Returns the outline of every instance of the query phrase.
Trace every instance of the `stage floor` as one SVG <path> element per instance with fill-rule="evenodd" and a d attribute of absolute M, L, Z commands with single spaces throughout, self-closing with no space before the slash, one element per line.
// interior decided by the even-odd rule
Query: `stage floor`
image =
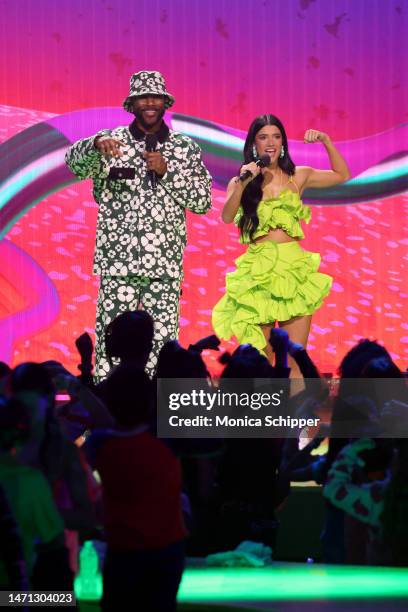
<path fill-rule="evenodd" d="M 358 612 L 362 610 L 373 612 L 401 610 L 408 608 L 408 568 L 395 568 L 286 563 L 275 562 L 266 568 L 205 568 L 201 560 L 191 560 L 184 574 L 178 597 L 180 612 L 216 612 L 236 610 L 269 610 L 277 612 L 295 612 L 299 610 L 320 612 L 327 611 L 339 611 Z M 94 612 L 99 608 L 96 602 L 89 603 L 81 602 L 80 612 Z"/>

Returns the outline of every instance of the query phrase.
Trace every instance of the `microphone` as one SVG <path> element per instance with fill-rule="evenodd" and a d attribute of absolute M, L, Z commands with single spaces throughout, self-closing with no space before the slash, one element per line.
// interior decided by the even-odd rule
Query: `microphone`
<path fill-rule="evenodd" d="M 145 141 L 145 146 L 146 152 L 152 152 L 156 151 L 157 145 L 158 140 L 156 134 L 146 134 Z M 148 171 L 148 175 L 151 187 L 155 190 L 157 187 L 157 175 L 155 171 L 151 170 Z"/>
<path fill-rule="evenodd" d="M 261 168 L 264 167 L 268 166 L 270 164 L 271 160 L 270 156 L 268 154 L 264 154 L 257 160 L 256 165 Z M 252 172 L 249 170 L 245 170 L 239 177 L 239 181 L 243 182 L 244 181 L 251 176 L 252 176 Z"/>

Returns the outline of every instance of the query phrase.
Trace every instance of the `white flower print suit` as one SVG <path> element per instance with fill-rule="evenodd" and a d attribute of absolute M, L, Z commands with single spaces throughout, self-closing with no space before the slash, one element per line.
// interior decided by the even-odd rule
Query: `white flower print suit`
<path fill-rule="evenodd" d="M 177 337 L 180 285 L 183 275 L 182 263 L 186 239 L 186 209 L 199 214 L 205 214 L 211 207 L 211 178 L 202 161 L 200 148 L 188 137 L 171 130 L 163 123 L 158 134 L 158 149 L 167 162 L 167 172 L 157 183 L 157 189 L 152 189 L 142 155 L 145 151 L 145 134 L 133 123 L 129 126 L 119 127 L 76 142 L 67 151 L 66 162 L 75 175 L 81 179 L 92 178 L 94 198 L 99 205 L 93 272 L 102 276 L 98 299 L 96 325 L 96 352 L 95 377 L 99 380 L 105 377 L 109 369 L 104 348 L 103 334 L 106 325 L 122 312 L 140 307 L 146 309 L 155 321 L 154 347 L 147 366 L 148 373 L 153 374 L 157 361 L 157 355 L 164 342 Z M 108 134 L 122 143 L 120 157 L 103 157 L 94 147 L 95 137 Z"/>

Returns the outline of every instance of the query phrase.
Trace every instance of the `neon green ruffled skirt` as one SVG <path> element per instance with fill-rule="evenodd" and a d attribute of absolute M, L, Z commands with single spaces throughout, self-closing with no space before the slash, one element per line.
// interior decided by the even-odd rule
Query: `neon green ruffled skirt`
<path fill-rule="evenodd" d="M 297 241 L 280 243 L 270 240 L 250 245 L 245 253 L 236 260 L 236 270 L 226 274 L 226 293 L 214 307 L 212 315 L 212 325 L 218 337 L 227 340 L 234 336 L 240 344 L 249 343 L 260 350 L 264 349 L 266 344 L 260 325 L 288 320 L 294 317 L 312 314 L 318 309 L 329 292 L 332 282 L 332 277 L 318 272 L 321 258 L 319 254 L 305 251 Z"/>

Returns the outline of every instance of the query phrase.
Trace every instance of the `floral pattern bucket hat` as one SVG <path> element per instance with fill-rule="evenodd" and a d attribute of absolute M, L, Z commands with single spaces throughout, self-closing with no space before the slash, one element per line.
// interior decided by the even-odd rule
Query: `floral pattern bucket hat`
<path fill-rule="evenodd" d="M 131 98 L 143 96 L 150 94 L 165 96 L 165 109 L 170 108 L 174 103 L 174 98 L 170 93 L 166 91 L 165 80 L 161 73 L 154 71 L 141 71 L 132 75 L 130 81 L 130 89 L 128 97 L 124 100 L 123 105 L 124 109 L 129 112 L 132 112 L 130 106 Z"/>

